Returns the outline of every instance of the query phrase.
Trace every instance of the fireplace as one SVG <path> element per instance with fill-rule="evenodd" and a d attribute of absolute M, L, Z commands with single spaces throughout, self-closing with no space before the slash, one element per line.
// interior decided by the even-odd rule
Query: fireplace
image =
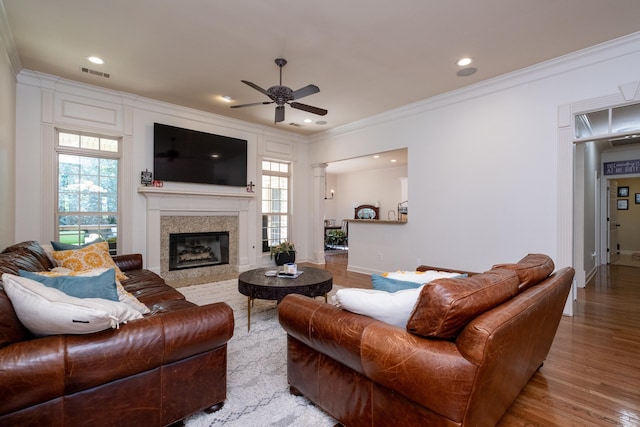
<path fill-rule="evenodd" d="M 229 231 L 223 232 L 174 233 L 169 235 L 169 271 L 220 265 L 229 264 Z"/>

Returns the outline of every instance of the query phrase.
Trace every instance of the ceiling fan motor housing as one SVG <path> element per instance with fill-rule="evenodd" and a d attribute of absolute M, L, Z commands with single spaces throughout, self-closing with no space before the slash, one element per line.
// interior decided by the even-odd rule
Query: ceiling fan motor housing
<path fill-rule="evenodd" d="M 272 100 L 274 100 L 277 105 L 280 106 L 284 105 L 287 102 L 294 100 L 293 90 L 288 87 L 282 86 L 272 86 L 267 90 Z"/>

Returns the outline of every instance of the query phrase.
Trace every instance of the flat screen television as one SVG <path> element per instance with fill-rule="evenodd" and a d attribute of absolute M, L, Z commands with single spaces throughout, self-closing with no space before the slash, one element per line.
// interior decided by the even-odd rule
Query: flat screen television
<path fill-rule="evenodd" d="M 156 123 L 154 123 L 154 154 L 153 179 L 163 181 L 210 184 L 243 187 L 247 186 L 247 141 L 240 139 L 223 136 Z"/>

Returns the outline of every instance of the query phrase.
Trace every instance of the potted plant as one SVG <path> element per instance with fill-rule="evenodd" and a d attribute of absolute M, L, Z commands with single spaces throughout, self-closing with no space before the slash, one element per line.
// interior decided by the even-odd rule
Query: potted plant
<path fill-rule="evenodd" d="M 278 245 L 270 247 L 270 255 L 272 259 L 275 259 L 276 265 L 283 265 L 289 263 L 295 262 L 295 255 L 296 253 L 295 246 L 292 242 L 284 241 Z"/>

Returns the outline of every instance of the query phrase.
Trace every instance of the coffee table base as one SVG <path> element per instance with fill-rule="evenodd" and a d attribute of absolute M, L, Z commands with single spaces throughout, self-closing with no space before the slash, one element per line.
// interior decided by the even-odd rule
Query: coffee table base
<path fill-rule="evenodd" d="M 247 307 L 248 311 L 248 318 L 247 331 L 250 332 L 251 316 L 251 306 L 253 305 L 253 301 L 258 298 L 250 297 L 251 296 L 247 297 L 248 303 Z M 324 294 L 324 299 L 326 304 L 328 301 L 328 294 Z M 279 304 L 279 301 L 276 303 Z"/>

